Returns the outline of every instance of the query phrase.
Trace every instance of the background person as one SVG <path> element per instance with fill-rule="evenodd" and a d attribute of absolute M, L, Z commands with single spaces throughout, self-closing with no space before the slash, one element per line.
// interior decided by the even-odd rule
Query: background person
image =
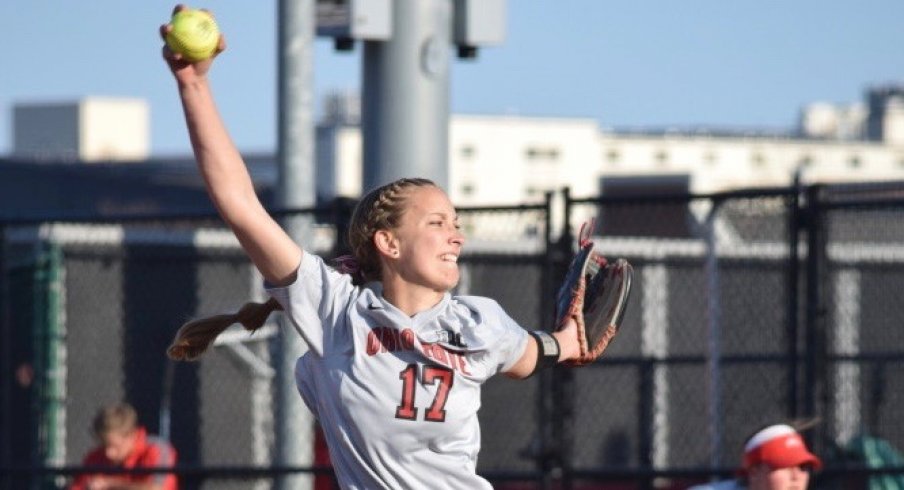
<path fill-rule="evenodd" d="M 695 486 L 688 490 L 723 490 L 738 489 L 761 490 L 803 490 L 808 488 L 811 471 L 822 469 L 822 461 L 809 451 L 799 432 L 788 424 L 774 424 L 761 429 L 748 438 L 745 444 L 740 479 Z"/>
<path fill-rule="evenodd" d="M 141 468 L 170 467 L 174 465 L 176 460 L 176 452 L 168 442 L 153 436 L 149 436 L 145 428 L 139 425 L 135 409 L 127 403 L 118 403 L 100 409 L 93 422 L 93 433 L 100 444 L 85 456 L 82 464 L 86 467 L 102 467 L 128 469 Z M 96 473 L 78 475 L 69 490 L 174 490 L 178 488 L 177 479 L 174 474 L 155 473 L 141 474 L 113 474 Z"/>

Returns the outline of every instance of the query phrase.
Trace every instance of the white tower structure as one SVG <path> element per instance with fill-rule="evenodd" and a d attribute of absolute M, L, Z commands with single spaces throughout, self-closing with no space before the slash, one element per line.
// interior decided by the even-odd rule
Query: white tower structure
<path fill-rule="evenodd" d="M 87 97 L 76 101 L 52 103 L 24 103 L 15 105 L 13 113 L 13 157 L 22 159 L 82 162 L 86 163 L 104 161 L 138 161 L 148 159 L 150 143 L 150 111 L 146 100 L 131 98 Z"/>

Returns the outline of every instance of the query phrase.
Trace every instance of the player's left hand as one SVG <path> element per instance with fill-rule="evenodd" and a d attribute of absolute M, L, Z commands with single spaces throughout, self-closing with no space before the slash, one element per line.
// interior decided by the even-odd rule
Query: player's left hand
<path fill-rule="evenodd" d="M 633 272 L 632 266 L 624 259 L 618 259 L 610 263 L 606 258 L 594 251 L 594 245 L 582 228 L 579 250 L 573 259 L 557 295 L 556 333 L 573 331 L 579 348 L 579 353 L 575 356 L 564 357 L 564 363 L 576 366 L 592 363 L 602 354 L 617 333 L 627 306 Z"/>

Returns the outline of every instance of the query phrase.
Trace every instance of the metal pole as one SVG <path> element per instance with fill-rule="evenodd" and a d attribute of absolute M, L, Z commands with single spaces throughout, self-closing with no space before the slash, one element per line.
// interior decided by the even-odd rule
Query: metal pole
<path fill-rule="evenodd" d="M 825 309 L 823 280 L 827 261 L 827 244 L 823 222 L 822 193 L 822 185 L 810 185 L 807 189 L 808 228 L 807 233 L 806 308 L 805 342 L 806 348 L 804 379 L 804 385 L 806 390 L 803 409 L 805 417 L 821 417 L 824 406 L 819 404 L 825 395 L 824 363 L 825 359 Z M 813 431 L 810 442 L 817 452 L 822 450 L 823 431 Z"/>
<path fill-rule="evenodd" d="M 553 395 L 552 405 L 553 409 L 552 425 L 553 433 L 551 440 L 554 451 L 548 460 L 549 470 L 558 473 L 562 479 L 560 487 L 565 490 L 570 490 L 572 486 L 571 472 L 572 468 L 571 450 L 574 445 L 575 406 L 575 389 L 574 370 L 558 365 L 552 371 L 552 387 L 547 392 Z M 570 192 L 570 188 L 566 187 L 562 190 L 563 205 L 565 209 L 564 216 L 564 225 L 559 255 L 562 272 L 558 277 L 563 277 L 566 270 L 574 253 L 574 239 L 569 226 L 574 206 Z"/>
<path fill-rule="evenodd" d="M 445 189 L 448 184 L 448 142 L 450 49 L 453 9 L 452 0 L 393 0 L 393 35 L 386 41 L 364 41 L 362 107 L 363 155 L 363 183 L 364 191 L 402 177 L 427 177 Z"/>
<path fill-rule="evenodd" d="M 294 209 L 313 206 L 315 202 L 313 96 L 313 42 L 315 29 L 314 0 L 279 0 L 277 13 L 278 33 L 278 146 L 277 153 L 279 173 L 276 190 L 276 206 L 281 209 Z M 284 317 L 280 318 L 281 326 L 276 344 L 277 399 L 276 422 L 276 463 L 281 466 L 311 466 L 313 459 L 313 417 L 303 404 L 296 390 L 294 380 L 294 364 L 307 348 Z M 310 218 L 290 217 L 283 220 L 282 225 L 294 240 L 304 247 L 304 240 L 309 236 Z M 279 477 L 277 487 L 283 489 L 312 488 L 313 475 L 292 474 Z"/>
<path fill-rule="evenodd" d="M 707 280 L 707 300 L 708 352 L 707 360 L 708 382 L 708 408 L 710 447 L 710 468 L 718 468 L 721 464 L 722 454 L 721 439 L 722 435 L 721 392 L 721 312 L 719 288 L 719 276 L 717 252 L 717 241 L 715 233 L 715 220 L 721 201 L 712 201 L 712 207 L 706 217 L 706 254 L 704 268 Z"/>
<path fill-rule="evenodd" d="M 803 225 L 802 221 L 804 214 L 801 209 L 801 170 L 800 166 L 795 172 L 793 178 L 793 193 L 788 204 L 788 234 L 789 253 L 788 260 L 788 281 L 787 326 L 788 346 L 787 353 L 789 362 L 788 399 L 788 411 L 789 419 L 795 419 L 801 416 L 799 397 L 800 393 L 799 368 L 799 300 L 800 263 L 799 250 L 799 234 Z"/>

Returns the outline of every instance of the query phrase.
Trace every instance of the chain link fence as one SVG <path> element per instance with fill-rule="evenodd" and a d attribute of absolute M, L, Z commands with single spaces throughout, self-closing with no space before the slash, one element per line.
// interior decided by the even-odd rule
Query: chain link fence
<path fill-rule="evenodd" d="M 582 369 L 556 368 L 522 382 L 497 376 L 484 386 L 481 412 L 482 445 L 477 469 L 501 489 L 566 488 L 679 488 L 717 476 L 729 476 L 738 463 L 744 438 L 762 425 L 795 419 L 818 418 L 805 436 L 828 464 L 817 478 L 817 488 L 856 488 L 877 475 L 864 470 L 863 437 L 879 438 L 894 448 L 904 448 L 904 421 L 900 412 L 904 361 L 899 293 L 904 274 L 903 184 L 753 190 L 715 195 L 618 196 L 583 199 L 549 195 L 541 205 L 459 209 L 466 240 L 458 293 L 493 297 L 526 329 L 550 329 L 557 285 L 574 249 L 574 234 L 588 218 L 597 218 L 594 242 L 608 256 L 628 257 L 635 269 L 633 293 L 619 336 L 599 362 Z M 335 487 L 321 440 L 310 440 L 311 467 L 284 467 L 276 463 L 277 426 L 274 348 L 277 319 L 253 336 L 229 330 L 200 362 L 171 364 L 164 353 L 177 328 L 188 319 L 233 310 L 246 301 L 263 297 L 261 281 L 229 231 L 209 217 L 96 223 L 8 223 L 4 225 L 0 301 L 2 324 L 1 488 L 63 488 L 94 442 L 88 429 L 95 411 L 105 403 L 126 399 L 137 408 L 142 425 L 170 440 L 178 452 L 182 488 L 272 488 L 282 473 L 311 472 L 317 490 Z M 351 202 L 329 209 L 280 214 L 311 217 L 308 249 L 329 259 L 340 253 Z"/>

